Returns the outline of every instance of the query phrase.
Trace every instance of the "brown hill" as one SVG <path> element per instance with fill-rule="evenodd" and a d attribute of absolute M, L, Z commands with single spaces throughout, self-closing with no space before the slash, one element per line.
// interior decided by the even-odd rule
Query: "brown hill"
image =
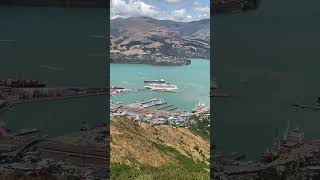
<path fill-rule="evenodd" d="M 111 120 L 110 127 L 111 138 L 110 141 L 111 153 L 110 151 L 111 159 L 111 163 L 117 163 L 126 164 L 132 166 L 140 166 L 141 165 L 146 166 L 159 167 L 165 165 L 177 164 L 181 163 L 177 157 L 185 157 L 191 159 L 195 162 L 202 162 L 209 163 L 210 155 L 210 149 L 209 142 L 203 139 L 203 138 L 192 133 L 188 129 L 182 128 L 173 128 L 167 125 L 153 126 L 146 124 L 137 124 L 130 120 L 122 118 L 115 118 Z"/>
<path fill-rule="evenodd" d="M 210 49 L 210 19 L 205 19 L 197 21 L 187 22 L 178 22 L 167 20 L 159 20 L 148 17 L 133 17 L 129 18 L 118 18 L 110 21 L 111 53 L 120 53 L 126 55 L 156 55 L 171 56 L 183 58 L 208 58 Z"/>

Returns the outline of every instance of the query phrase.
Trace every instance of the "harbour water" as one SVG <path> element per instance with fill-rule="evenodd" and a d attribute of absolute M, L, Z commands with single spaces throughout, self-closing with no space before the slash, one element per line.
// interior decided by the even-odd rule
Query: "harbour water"
<path fill-rule="evenodd" d="M 272 146 L 276 128 L 282 132 L 288 120 L 291 120 L 305 131 L 306 138 L 320 138 L 319 124 L 320 111 L 304 110 L 291 107 L 292 103 L 300 102 L 306 104 L 313 104 L 320 95 L 319 72 L 319 54 L 320 26 L 317 22 L 320 16 L 319 6 L 320 1 L 312 0 L 307 3 L 296 0 L 269 0 L 263 1 L 259 10 L 237 14 L 216 16 L 214 20 L 214 55 L 213 59 L 214 71 L 217 77 L 217 81 L 221 88 L 225 89 L 235 95 L 231 98 L 214 100 L 214 138 L 216 143 L 217 151 L 232 152 L 237 151 L 246 154 L 249 160 L 258 160 L 261 154 L 268 146 Z M 241 81 L 248 81 L 248 85 L 244 85 Z"/>
<path fill-rule="evenodd" d="M 106 81 L 107 75 L 105 52 L 105 9 L 77 8 L 59 8 L 37 7 L 0 7 L 0 57 L 1 61 L 0 70 L 0 79 L 5 79 L 9 78 L 18 79 L 35 79 L 46 83 L 51 87 L 65 86 L 100 87 L 106 87 Z M 82 121 L 94 125 L 99 122 L 106 120 L 106 97 L 101 96 L 99 97 L 92 97 L 43 102 L 29 103 L 15 106 L 13 110 L 10 110 L 0 114 L 0 120 L 5 121 L 10 129 L 14 130 L 22 128 L 37 128 L 51 135 L 60 135 L 66 132 L 79 131 Z"/>
<path fill-rule="evenodd" d="M 156 66 L 136 64 L 111 64 L 110 69 L 111 74 L 110 81 L 110 86 L 119 86 L 129 88 L 144 88 L 144 80 L 158 80 L 162 79 L 171 84 L 177 85 L 179 89 L 177 93 L 173 92 L 157 92 L 148 90 L 143 92 L 123 94 L 113 96 L 112 99 L 115 102 L 121 102 L 125 104 L 134 103 L 132 102 L 156 98 L 165 99 L 170 104 L 177 106 L 179 110 L 190 111 L 200 102 L 210 105 L 209 104 L 210 76 L 209 78 L 210 69 L 208 60 L 200 59 L 193 59 L 191 65 L 185 66 Z"/>

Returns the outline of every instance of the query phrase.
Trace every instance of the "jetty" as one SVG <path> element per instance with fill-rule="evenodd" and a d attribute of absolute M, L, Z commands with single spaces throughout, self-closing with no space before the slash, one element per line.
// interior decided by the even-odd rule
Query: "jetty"
<path fill-rule="evenodd" d="M 168 111 L 172 111 L 178 109 L 175 105 L 174 107 L 167 110 Z"/>
<path fill-rule="evenodd" d="M 153 103 L 143 105 L 144 108 L 148 108 L 160 105 L 166 104 L 168 102 L 159 100 L 158 101 L 154 101 Z"/>
<path fill-rule="evenodd" d="M 162 107 L 157 108 L 157 110 L 160 110 L 172 107 L 173 106 L 175 105 L 167 105 Z"/>
<path fill-rule="evenodd" d="M 318 97 L 317 101 L 314 103 L 309 105 L 305 104 L 295 103 L 290 105 L 292 106 L 303 109 L 319 110 L 320 110 L 320 97 Z"/>

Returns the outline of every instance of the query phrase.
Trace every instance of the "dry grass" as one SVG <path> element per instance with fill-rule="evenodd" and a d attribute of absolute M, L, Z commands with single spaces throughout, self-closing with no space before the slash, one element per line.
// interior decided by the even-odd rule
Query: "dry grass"
<path fill-rule="evenodd" d="M 110 131 L 111 133 L 111 163 L 122 163 L 131 165 L 136 164 L 141 164 L 156 167 L 175 163 L 175 158 L 173 158 L 174 154 L 164 153 L 154 144 L 158 144 L 162 146 L 173 148 L 183 155 L 196 161 L 204 161 L 209 159 L 210 155 L 210 149 L 209 142 L 203 139 L 203 138 L 192 133 L 188 129 L 182 128 L 176 128 L 174 129 L 167 125 L 153 126 L 144 123 L 140 124 L 136 124 L 129 120 L 121 118 L 111 119 Z"/>

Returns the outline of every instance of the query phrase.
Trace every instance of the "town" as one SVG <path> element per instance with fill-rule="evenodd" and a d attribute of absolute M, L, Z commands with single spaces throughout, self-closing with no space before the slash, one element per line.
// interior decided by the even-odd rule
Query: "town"
<path fill-rule="evenodd" d="M 165 100 L 157 98 L 150 99 L 141 101 L 137 101 L 133 103 L 125 105 L 120 102 L 114 102 L 110 101 L 110 114 L 111 118 L 114 117 L 125 117 L 137 123 L 147 123 L 153 125 L 165 125 L 163 124 L 169 125 L 174 128 L 181 127 L 188 128 L 189 125 L 192 124 L 194 119 L 189 117 L 196 116 L 199 120 L 211 117 L 210 116 L 210 108 L 200 103 L 194 108 L 192 112 L 181 111 L 177 111 L 178 107 L 171 104 L 167 104 Z M 137 92 L 137 90 L 127 90 L 124 88 L 117 87 L 112 89 L 110 95 L 117 93 L 117 94 L 130 92 Z"/>

